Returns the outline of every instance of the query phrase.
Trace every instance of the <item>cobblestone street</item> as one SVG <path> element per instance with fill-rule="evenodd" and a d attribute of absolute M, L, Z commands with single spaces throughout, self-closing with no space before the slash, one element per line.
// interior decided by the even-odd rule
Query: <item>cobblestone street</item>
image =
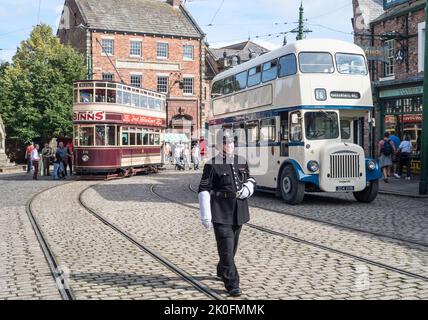
<path fill-rule="evenodd" d="M 0 299 L 61 299 L 54 279 L 26 214 L 25 204 L 39 192 L 47 189 L 32 200 L 32 211 L 76 299 L 210 299 L 210 297 L 150 253 L 155 252 L 170 264 L 186 272 L 202 287 L 212 291 L 219 298 L 230 299 L 221 282 L 216 279 L 217 250 L 213 231 L 205 231 L 198 219 L 197 191 L 201 173 L 166 171 L 159 174 L 109 181 L 74 181 L 66 185 L 42 180 L 38 182 L 28 181 L 25 175 L 10 175 L 1 177 L 1 258 Z M 380 194 L 372 204 L 362 204 L 355 201 L 351 195 L 307 194 L 302 204 L 298 206 L 285 205 L 280 199 L 268 194 L 258 193 L 250 201 L 251 223 L 243 228 L 237 258 L 243 294 L 239 299 L 428 299 L 428 199 L 413 199 Z M 149 249 L 142 251 L 140 243 Z M 96 215 L 100 216 L 107 222 L 102 222 Z"/>

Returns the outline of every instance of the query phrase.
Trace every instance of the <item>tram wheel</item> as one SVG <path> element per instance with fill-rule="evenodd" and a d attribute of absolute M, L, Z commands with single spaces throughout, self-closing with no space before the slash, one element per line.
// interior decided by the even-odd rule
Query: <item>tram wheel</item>
<path fill-rule="evenodd" d="M 296 172 L 292 166 L 288 166 L 281 172 L 280 185 L 280 192 L 283 199 L 287 204 L 295 205 L 300 203 L 303 201 L 305 189 L 305 184 L 298 180 Z"/>
<path fill-rule="evenodd" d="M 359 192 L 354 192 L 353 194 L 355 198 L 358 202 L 367 203 L 374 201 L 377 196 L 379 189 L 379 181 L 377 180 L 373 180 L 375 181 L 371 181 L 369 186 L 368 186 L 363 190 Z"/>

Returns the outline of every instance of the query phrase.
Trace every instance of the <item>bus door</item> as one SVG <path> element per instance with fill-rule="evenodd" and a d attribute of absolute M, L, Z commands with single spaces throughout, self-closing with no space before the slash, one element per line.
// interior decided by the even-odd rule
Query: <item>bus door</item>
<path fill-rule="evenodd" d="M 289 155 L 289 134 L 288 130 L 289 126 L 288 121 L 289 123 L 289 112 L 281 112 L 280 115 L 280 157 L 288 157 Z"/>
<path fill-rule="evenodd" d="M 249 121 L 245 123 L 246 136 L 247 140 L 247 146 L 246 151 L 247 153 L 246 158 L 251 172 L 254 173 L 254 170 L 260 166 L 260 151 L 258 147 L 259 141 L 259 123 L 258 119 L 253 121 Z"/>

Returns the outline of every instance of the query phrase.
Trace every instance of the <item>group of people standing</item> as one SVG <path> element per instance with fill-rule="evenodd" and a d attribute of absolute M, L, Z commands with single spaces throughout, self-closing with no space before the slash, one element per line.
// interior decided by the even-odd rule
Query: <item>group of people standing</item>
<path fill-rule="evenodd" d="M 31 142 L 26 149 L 25 158 L 27 161 L 27 175 L 33 170 L 33 180 L 38 180 L 38 176 L 41 171 L 44 176 L 51 176 L 50 171 L 50 166 L 52 161 L 54 166 L 53 171 L 53 179 L 56 180 L 65 179 L 67 175 L 67 168 L 69 168 L 70 176 L 72 175 L 73 165 L 73 147 L 71 143 L 67 143 L 65 147 L 63 142 L 59 142 L 58 147 L 52 148 L 47 142 L 40 152 L 40 146 Z"/>
<path fill-rule="evenodd" d="M 186 170 L 186 165 L 191 170 L 191 164 L 193 161 L 193 170 L 199 170 L 199 166 L 202 160 L 201 157 L 201 151 L 199 142 L 195 143 L 191 150 L 190 150 L 189 146 L 186 145 L 181 142 L 171 145 L 168 142 L 165 146 L 166 162 L 175 164 L 175 170 Z"/>
<path fill-rule="evenodd" d="M 399 179 L 403 174 L 403 168 L 406 167 L 406 180 L 411 180 L 411 165 L 412 159 L 411 157 L 413 148 L 410 135 L 406 134 L 402 142 L 395 134 L 390 134 L 386 131 L 382 140 L 380 140 L 378 145 L 379 161 L 380 166 L 383 172 L 384 180 L 387 184 L 389 182 L 388 178 L 392 176 Z"/>

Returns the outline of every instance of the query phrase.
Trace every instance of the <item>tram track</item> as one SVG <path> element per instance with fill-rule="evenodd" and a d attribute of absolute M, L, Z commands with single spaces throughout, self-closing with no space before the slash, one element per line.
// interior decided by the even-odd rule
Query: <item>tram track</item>
<path fill-rule="evenodd" d="M 318 243 L 294 236 L 281 232 L 270 229 L 254 224 L 248 223 L 247 226 L 253 229 L 266 233 L 284 238 L 291 240 L 300 244 L 306 245 L 347 257 L 374 266 L 396 273 L 423 281 L 428 282 L 428 277 L 423 275 L 408 271 L 363 257 L 344 251 L 337 249 Z M 198 211 L 199 209 L 198 207 L 167 197 L 161 194 L 155 190 L 156 185 L 151 185 L 150 189 L 153 194 L 160 198 L 187 208 Z M 192 192 L 196 192 L 191 189 L 189 184 L 189 188 Z"/>
<path fill-rule="evenodd" d="M 82 198 L 85 192 L 97 185 L 102 184 L 100 183 L 98 184 L 92 185 L 86 188 L 79 193 L 78 198 L 79 204 L 87 211 L 104 224 L 119 234 L 141 250 L 149 255 L 173 272 L 188 283 L 193 287 L 210 298 L 214 300 L 224 300 L 224 298 L 213 290 L 203 284 L 198 280 L 184 270 L 180 268 L 172 262 L 151 248 L 140 241 L 134 236 L 124 230 L 116 224 L 106 218 L 102 215 L 91 208 L 86 204 Z"/>
<path fill-rule="evenodd" d="M 336 223 L 320 219 L 304 216 L 297 214 L 260 206 L 252 204 L 251 203 L 250 207 L 254 208 L 268 211 L 297 218 L 308 221 L 320 223 L 326 225 L 345 229 L 360 233 L 388 239 L 402 242 L 414 245 L 428 249 L 428 244 L 421 242 L 403 238 L 387 235 L 379 232 L 369 231 L 364 229 L 358 228 L 353 227 L 338 223 Z M 197 191 L 193 189 L 193 185 L 189 184 L 188 188 L 194 193 L 197 193 Z"/>
<path fill-rule="evenodd" d="M 75 296 L 71 288 L 69 288 L 62 278 L 63 274 L 59 263 L 44 234 L 35 216 L 33 209 L 33 202 L 42 194 L 51 190 L 65 185 L 63 184 L 50 187 L 45 189 L 32 196 L 28 201 L 26 205 L 26 212 L 42 251 L 44 255 L 61 297 L 64 300 L 75 300 Z M 70 184 L 75 181 L 66 183 L 66 184 Z"/>

